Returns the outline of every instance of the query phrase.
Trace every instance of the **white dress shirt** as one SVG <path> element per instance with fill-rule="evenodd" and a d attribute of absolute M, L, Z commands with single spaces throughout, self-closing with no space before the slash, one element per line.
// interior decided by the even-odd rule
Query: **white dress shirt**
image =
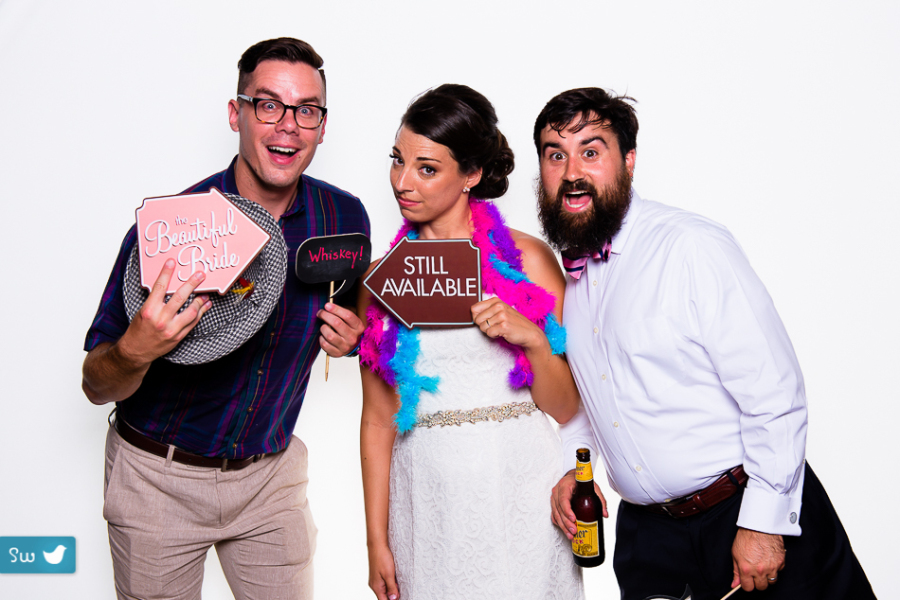
<path fill-rule="evenodd" d="M 772 301 L 737 242 L 724 227 L 695 214 L 641 199 L 632 189 L 632 201 L 620 232 L 614 237 L 608 262 L 590 259 L 580 279 L 568 278 L 563 318 L 568 332 L 567 357 L 584 404 L 574 419 L 561 428 L 567 470 L 573 466 L 576 448 L 588 446 L 603 457 L 611 486 L 629 503 L 657 504 L 704 488 L 731 467 L 742 464 L 749 476 L 737 525 L 766 533 L 799 535 L 807 420 L 805 393 L 801 371 L 790 341 Z"/>

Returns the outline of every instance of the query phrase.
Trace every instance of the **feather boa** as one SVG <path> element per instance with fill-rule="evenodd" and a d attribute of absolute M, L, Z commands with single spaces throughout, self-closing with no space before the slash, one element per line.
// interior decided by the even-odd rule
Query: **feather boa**
<path fill-rule="evenodd" d="M 492 203 L 469 199 L 473 230 L 472 241 L 480 250 L 483 291 L 498 297 L 544 330 L 554 354 L 564 354 L 566 333 L 553 314 L 555 299 L 553 295 L 529 280 L 523 271 L 521 256 L 500 213 Z M 394 419 L 400 433 L 411 430 L 417 422 L 416 408 L 421 391 L 436 392 L 439 381 L 437 377 L 427 377 L 416 373 L 415 366 L 419 353 L 418 328 L 408 329 L 403 326 L 377 303 L 373 303 L 366 312 L 367 328 L 362 339 L 360 355 L 362 364 L 369 368 L 397 390 L 402 404 Z M 515 363 L 508 375 L 509 384 L 516 389 L 533 383 L 533 372 L 523 349 L 497 337 L 496 342 L 504 346 L 515 358 Z M 416 240 L 418 233 L 411 222 L 406 220 L 390 246 L 396 245 L 404 236 Z"/>

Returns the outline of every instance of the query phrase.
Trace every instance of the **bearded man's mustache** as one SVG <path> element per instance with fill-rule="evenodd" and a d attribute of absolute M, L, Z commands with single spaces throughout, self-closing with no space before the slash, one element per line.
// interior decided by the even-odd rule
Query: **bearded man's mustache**
<path fill-rule="evenodd" d="M 590 194 L 593 198 L 597 198 L 597 191 L 595 187 L 585 180 L 581 179 L 573 181 L 564 180 L 560 185 L 560 187 L 557 193 L 557 201 L 558 203 L 563 201 L 565 195 L 574 192 L 582 192 Z"/>

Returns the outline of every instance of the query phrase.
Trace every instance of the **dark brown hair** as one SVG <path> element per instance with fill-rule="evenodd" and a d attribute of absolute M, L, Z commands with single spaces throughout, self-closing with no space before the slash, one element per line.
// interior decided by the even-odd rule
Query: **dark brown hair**
<path fill-rule="evenodd" d="M 636 102 L 632 97 L 612 95 L 602 88 L 579 88 L 566 91 L 557 95 L 547 103 L 537 118 L 533 134 L 535 146 L 540 157 L 540 134 L 548 125 L 559 133 L 573 125 L 576 132 L 589 125 L 607 125 L 615 133 L 623 160 L 628 152 L 636 148 L 636 138 L 638 131 L 638 122 L 634 108 L 631 103 Z"/>
<path fill-rule="evenodd" d="M 456 84 L 445 84 L 426 92 L 411 102 L 400 123 L 414 133 L 447 147 L 462 172 L 468 174 L 482 168 L 482 179 L 471 191 L 472 197 L 483 199 L 498 198 L 505 193 L 509 185 L 508 176 L 514 169 L 514 156 L 505 137 L 497 127 L 497 117 L 493 107 L 486 97 L 468 86 Z"/>
<path fill-rule="evenodd" d="M 293 63 L 300 63 L 307 64 L 318 70 L 322 78 L 323 86 L 323 94 L 325 89 L 325 73 L 322 67 L 324 62 L 309 43 L 294 38 L 282 37 L 256 43 L 245 51 L 238 62 L 239 75 L 238 84 L 238 94 L 244 93 L 250 75 L 257 67 L 259 63 L 268 60 L 278 60 Z"/>

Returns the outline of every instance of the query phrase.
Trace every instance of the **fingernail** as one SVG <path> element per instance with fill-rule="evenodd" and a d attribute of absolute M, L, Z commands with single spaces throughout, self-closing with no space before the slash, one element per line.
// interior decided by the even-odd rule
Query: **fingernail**
<path fill-rule="evenodd" d="M 208 301 L 209 297 L 209 296 L 204 294 L 200 296 L 201 303 L 205 303 Z"/>
<path fill-rule="evenodd" d="M 174 268 L 175 264 L 175 263 L 174 259 L 167 259 L 165 262 L 165 267 L 168 268 Z"/>

